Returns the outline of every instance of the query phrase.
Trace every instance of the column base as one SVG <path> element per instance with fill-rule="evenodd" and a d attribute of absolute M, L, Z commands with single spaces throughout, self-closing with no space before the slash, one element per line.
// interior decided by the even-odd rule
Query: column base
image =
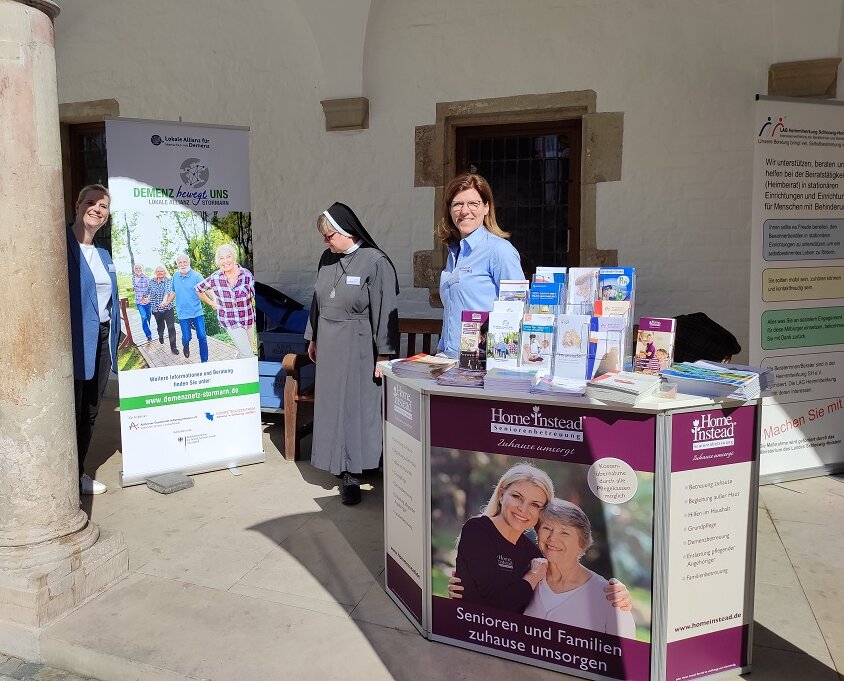
<path fill-rule="evenodd" d="M 20 571 L 0 571 L 0 651 L 34 661 L 41 660 L 40 637 L 43 628 L 72 611 L 128 575 L 128 552 L 121 533 L 101 531 L 98 540 L 92 545 L 57 562 Z"/>

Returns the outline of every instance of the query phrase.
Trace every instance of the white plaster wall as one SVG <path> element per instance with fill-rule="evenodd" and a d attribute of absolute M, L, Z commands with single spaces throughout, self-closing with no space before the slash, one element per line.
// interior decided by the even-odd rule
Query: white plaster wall
<path fill-rule="evenodd" d="M 302 0 L 244 0 L 213 7 L 199 0 L 76 0 L 64 3 L 56 27 L 60 102 L 117 98 L 122 116 L 244 125 L 252 127 L 252 180 L 256 275 L 303 301 L 309 300 L 320 243 L 313 229 L 313 216 L 336 199 L 350 203 L 395 262 L 400 275 L 403 314 L 438 316 L 427 305 L 427 291 L 412 289 L 411 252 L 432 246 L 433 190 L 413 188 L 414 126 L 435 122 L 435 102 L 584 89 L 596 90 L 599 110 L 625 112 L 623 178 L 598 187 L 598 246 L 618 249 L 620 263 L 639 267 L 638 312 L 663 316 L 702 310 L 735 332 L 744 346 L 747 338 L 749 233 L 754 94 L 765 93 L 769 63 L 841 55 L 842 0 L 495 0 L 358 0 L 356 7 L 370 12 L 363 43 L 359 34 L 362 23 L 328 9 L 300 11 Z M 326 134 L 319 100 L 353 95 L 337 84 L 347 78 L 360 82 L 371 106 L 369 130 Z M 360 81 L 346 59 L 332 65 L 330 43 L 345 40 L 364 47 Z"/>

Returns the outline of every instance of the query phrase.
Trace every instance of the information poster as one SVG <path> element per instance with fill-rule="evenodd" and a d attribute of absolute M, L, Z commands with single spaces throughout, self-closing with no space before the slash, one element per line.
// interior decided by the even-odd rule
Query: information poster
<path fill-rule="evenodd" d="M 426 622 L 423 592 L 425 570 L 424 549 L 426 497 L 425 492 L 425 466 L 421 429 L 421 393 L 387 377 L 385 396 L 384 467 L 386 588 L 421 629 Z"/>
<path fill-rule="evenodd" d="M 167 472 L 195 473 L 263 460 L 256 346 L 249 178 L 249 130 L 153 121 L 115 120 L 106 122 L 113 259 L 117 270 L 123 338 L 118 351 L 121 429 L 124 485 L 143 483 L 148 477 Z"/>
<path fill-rule="evenodd" d="M 763 483 L 828 473 L 844 467 L 844 412 L 841 398 L 844 394 L 844 107 L 840 102 L 758 98 L 756 109 L 750 300 L 750 363 L 774 370 L 776 380 L 762 410 L 760 469 Z"/>
<path fill-rule="evenodd" d="M 666 680 L 683 681 L 743 668 L 748 664 L 749 630 L 752 620 L 752 604 L 745 600 L 752 595 L 753 553 L 756 529 L 752 525 L 755 480 L 754 475 L 756 425 L 755 407 L 748 406 L 730 411 L 712 410 L 672 415 L 672 440 L 668 588 Z"/>
<path fill-rule="evenodd" d="M 650 680 L 655 448 L 656 417 L 540 404 L 431 396 L 431 638 L 558 671 L 595 678 Z M 610 579 L 618 579 L 630 590 L 633 612 L 622 612 L 608 603 L 604 589 Z M 525 576 L 545 564 L 544 575 L 532 589 Z M 453 573 L 460 582 L 450 584 Z"/>

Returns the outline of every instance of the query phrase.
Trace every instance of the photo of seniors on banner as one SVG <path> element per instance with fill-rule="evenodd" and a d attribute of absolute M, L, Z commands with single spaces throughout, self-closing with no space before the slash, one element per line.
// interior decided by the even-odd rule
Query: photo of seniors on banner
<path fill-rule="evenodd" d="M 113 256 L 117 271 L 123 339 L 118 354 L 124 485 L 140 483 L 150 476 L 166 472 L 195 473 L 263 460 L 257 363 L 249 179 L 248 130 L 150 121 L 114 120 L 106 125 L 112 213 L 111 231 Z"/>
<path fill-rule="evenodd" d="M 251 217 L 249 213 L 231 213 L 220 219 L 217 213 L 203 215 L 189 211 L 160 213 L 144 228 L 142 214 L 114 211 L 112 218 L 112 243 L 118 278 L 124 332 L 128 338 L 118 350 L 118 370 L 122 371 L 251 357 L 256 354 L 254 291 L 251 257 Z"/>

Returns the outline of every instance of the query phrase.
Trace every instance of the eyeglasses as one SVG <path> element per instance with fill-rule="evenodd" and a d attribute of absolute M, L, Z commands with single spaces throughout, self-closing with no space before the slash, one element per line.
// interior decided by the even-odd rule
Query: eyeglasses
<path fill-rule="evenodd" d="M 475 212 L 480 208 L 483 202 L 477 201 L 470 201 L 468 202 L 453 202 L 450 207 L 452 212 L 461 211 L 465 205 L 470 211 Z"/>
<path fill-rule="evenodd" d="M 323 240 L 326 242 L 330 242 L 333 238 L 335 236 L 339 233 L 337 232 L 333 232 L 329 234 L 323 234 Z"/>

